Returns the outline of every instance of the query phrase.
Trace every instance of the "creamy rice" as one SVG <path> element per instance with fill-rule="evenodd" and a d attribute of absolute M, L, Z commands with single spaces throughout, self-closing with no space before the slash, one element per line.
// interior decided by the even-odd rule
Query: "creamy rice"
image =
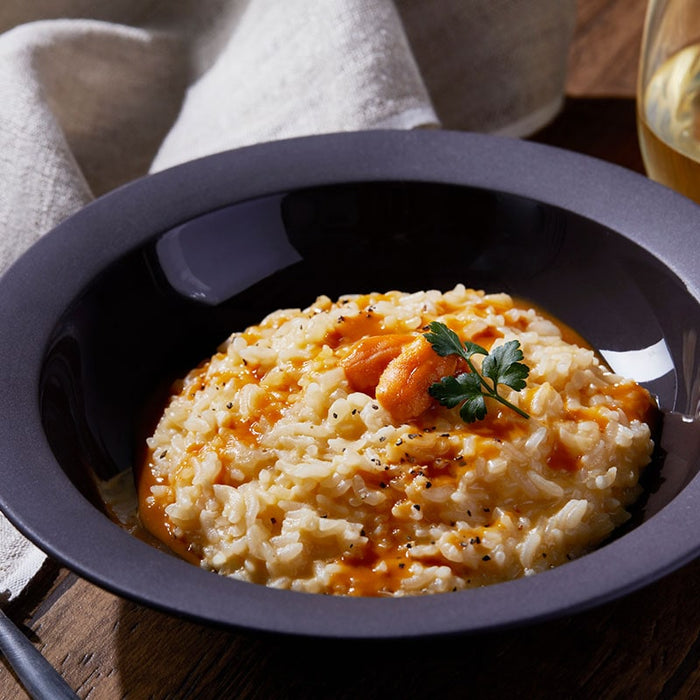
<path fill-rule="evenodd" d="M 306 592 L 354 595 L 404 595 L 453 591 L 529 575 L 563 563 L 597 545 L 630 516 L 625 509 L 640 495 L 639 474 L 649 461 L 653 447 L 648 420 L 655 408 L 646 390 L 609 372 L 590 348 L 573 342 L 569 331 L 534 309 L 523 307 L 504 294 L 487 294 L 460 286 L 448 292 L 380 293 L 342 297 L 337 303 L 321 296 L 310 308 L 276 311 L 255 326 L 233 335 L 212 359 L 193 371 L 180 383 L 148 444 L 148 455 L 139 480 L 140 516 L 145 526 L 175 551 L 206 568 L 242 580 Z M 514 339 L 520 342 L 530 372 L 525 389 L 519 392 L 503 387 L 505 397 L 531 415 L 528 420 L 488 398 L 486 420 L 465 425 L 456 409 L 443 408 L 401 370 L 401 359 L 411 343 L 436 367 L 440 360 L 422 336 L 428 323 L 437 320 L 486 348 Z M 369 353 L 361 339 L 384 336 Z M 388 375 L 392 363 L 400 372 Z"/>

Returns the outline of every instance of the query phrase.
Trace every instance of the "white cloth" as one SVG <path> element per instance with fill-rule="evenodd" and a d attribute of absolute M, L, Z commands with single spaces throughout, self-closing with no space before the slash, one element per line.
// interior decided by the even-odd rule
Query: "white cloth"
<path fill-rule="evenodd" d="M 552 118 L 562 101 L 568 46 L 575 18 L 575 0 L 294 0 L 1 0 L 0 15 L 0 274 L 38 237 L 95 197 L 135 178 L 201 156 L 252 143 L 314 133 L 381 128 L 408 129 L 429 126 L 525 135 Z M 7 563 L 15 560 L 18 540 L 27 549 L 34 564 L 41 558 L 0 518 L 0 590 L 7 585 Z"/>
<path fill-rule="evenodd" d="M 10 600 L 18 595 L 30 582 L 42 566 L 45 560 L 45 555 L 36 547 L 18 533 L 0 513 L 0 601 Z"/>

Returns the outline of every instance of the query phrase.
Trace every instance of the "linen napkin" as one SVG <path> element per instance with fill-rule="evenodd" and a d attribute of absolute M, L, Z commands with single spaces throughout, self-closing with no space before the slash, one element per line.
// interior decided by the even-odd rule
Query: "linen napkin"
<path fill-rule="evenodd" d="M 40 236 L 95 197 L 135 178 L 208 154 L 258 142 L 316 133 L 385 128 L 443 127 L 524 136 L 555 116 L 563 97 L 567 51 L 575 19 L 575 0 L 320 0 L 5 0 L 0 10 L 0 274 Z M 17 596 L 45 558 L 0 516 L 0 587 Z"/>
<path fill-rule="evenodd" d="M 14 598 L 28 585 L 44 563 L 46 557 L 40 550 L 25 539 L 12 527 L 5 517 L 0 514 L 0 597 L 7 593 L 7 600 Z"/>

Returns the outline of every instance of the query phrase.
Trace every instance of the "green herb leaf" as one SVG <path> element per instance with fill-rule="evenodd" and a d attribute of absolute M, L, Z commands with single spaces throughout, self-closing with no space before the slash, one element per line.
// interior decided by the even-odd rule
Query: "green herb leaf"
<path fill-rule="evenodd" d="M 529 368 L 520 362 L 524 358 L 518 340 L 511 340 L 493 349 L 491 353 L 484 359 L 481 369 L 483 375 L 494 381 L 494 388 L 500 383 L 518 391 L 522 390 L 526 385 L 525 379 L 529 376 Z"/>
<path fill-rule="evenodd" d="M 426 339 L 430 342 L 434 350 L 438 355 L 445 356 L 454 354 L 463 357 L 466 361 L 474 354 L 489 355 L 488 351 L 478 344 L 469 342 L 463 345 L 456 333 L 440 322 L 431 322 L 429 325 L 430 332 L 424 334 Z"/>
<path fill-rule="evenodd" d="M 460 414 L 464 421 L 468 423 L 483 419 L 486 414 L 486 407 L 480 379 L 474 373 L 462 373 L 456 376 L 446 376 L 439 382 L 432 384 L 428 392 L 443 405 L 449 408 L 453 408 L 460 405 Z"/>
<path fill-rule="evenodd" d="M 525 381 L 529 374 L 529 368 L 521 362 L 523 356 L 519 341 L 513 340 L 496 347 L 490 353 L 479 344 L 468 342 L 463 344 L 456 333 L 440 322 L 431 322 L 428 327 L 430 331 L 424 334 L 436 353 L 441 356 L 456 355 L 465 360 L 470 371 L 454 376 L 448 376 L 430 386 L 429 393 L 443 405 L 449 408 L 460 406 L 460 415 L 465 422 L 470 423 L 484 418 L 487 412 L 485 397 L 493 398 L 525 418 L 530 418 L 527 413 L 510 402 L 498 393 L 498 385 L 505 385 L 518 392 L 526 386 Z M 476 354 L 484 355 L 480 373 L 470 358 Z"/>

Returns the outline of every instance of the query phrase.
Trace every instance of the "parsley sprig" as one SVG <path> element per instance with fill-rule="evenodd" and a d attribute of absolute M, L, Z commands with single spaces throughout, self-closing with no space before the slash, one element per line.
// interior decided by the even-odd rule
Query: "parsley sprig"
<path fill-rule="evenodd" d="M 428 325 L 429 331 L 423 335 L 431 344 L 434 351 L 441 356 L 457 355 L 466 361 L 469 371 L 453 376 L 447 376 L 430 386 L 429 393 L 443 405 L 451 409 L 460 404 L 460 417 L 468 423 L 483 419 L 487 412 L 485 397 L 493 398 L 525 418 L 530 418 L 528 414 L 498 393 L 498 385 L 505 385 L 519 392 L 526 384 L 525 380 L 529 374 L 529 367 L 522 363 L 523 356 L 519 341 L 512 340 L 496 347 L 490 352 L 478 344 L 468 341 L 463 344 L 456 333 L 440 322 L 434 321 Z M 484 355 L 480 372 L 473 363 L 471 357 L 477 354 Z"/>

